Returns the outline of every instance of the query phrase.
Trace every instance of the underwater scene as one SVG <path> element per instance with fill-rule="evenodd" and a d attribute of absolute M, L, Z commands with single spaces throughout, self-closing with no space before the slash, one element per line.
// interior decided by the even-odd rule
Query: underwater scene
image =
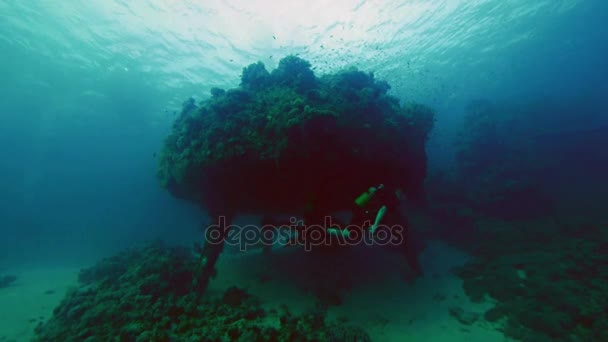
<path fill-rule="evenodd" d="M 146 0 L 34 1 L 0 0 L 0 342 L 41 341 L 216 341 L 481 342 L 608 341 L 608 23 L 608 2 L 596 0 Z"/>

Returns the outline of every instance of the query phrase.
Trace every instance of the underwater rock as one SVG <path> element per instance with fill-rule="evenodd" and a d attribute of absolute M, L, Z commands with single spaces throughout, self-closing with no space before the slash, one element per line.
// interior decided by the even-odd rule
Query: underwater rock
<path fill-rule="evenodd" d="M 495 322 L 499 320 L 508 314 L 507 310 L 505 310 L 505 308 L 501 306 L 497 306 L 488 310 L 484 313 L 484 317 L 487 321 L 491 322 Z"/>
<path fill-rule="evenodd" d="M 465 109 L 464 125 L 457 144 L 455 174 L 450 181 L 460 188 L 460 204 L 465 203 L 485 215 L 507 219 L 525 219 L 542 217 L 551 213 L 554 209 L 553 199 L 548 195 L 546 190 L 540 185 L 545 177 L 543 163 L 548 163 L 549 157 L 544 153 L 545 158 L 539 158 L 540 148 L 534 132 L 543 130 L 543 126 L 531 127 L 530 119 L 536 115 L 525 106 L 515 106 L 495 103 L 485 100 L 471 101 Z"/>
<path fill-rule="evenodd" d="M 582 224 L 578 226 L 557 227 L 535 223 L 520 227 L 510 224 L 498 224 L 495 220 L 487 225 L 481 224 L 477 235 L 469 237 L 469 245 L 478 247 L 469 251 L 475 256 L 455 273 L 464 280 L 463 288 L 472 300 L 480 300 L 486 295 L 497 302 L 495 307 L 483 313 L 487 321 L 504 321 L 504 333 L 509 337 L 521 340 L 548 341 L 570 336 L 572 340 L 588 341 L 601 340 L 606 336 L 605 329 L 608 323 L 608 254 L 598 252 L 608 240 L 608 231 L 604 225 Z M 520 277 L 525 270 L 526 278 Z"/>
<path fill-rule="evenodd" d="M 269 73 L 260 61 L 243 69 L 240 87 L 227 90 L 213 89 L 211 97 L 197 104 L 187 101 L 160 153 L 158 175 L 161 184 L 175 196 L 199 202 L 207 207 L 222 204 L 221 210 L 299 210 L 305 206 L 311 192 L 322 186 L 325 194 L 324 205 L 327 210 L 344 209 L 344 197 L 349 203 L 372 184 L 382 183 L 403 189 L 411 198 L 420 197 L 427 167 L 425 144 L 434 122 L 434 113 L 430 108 L 414 103 L 400 104 L 398 99 L 388 94 L 389 84 L 375 79 L 373 74 L 351 69 L 319 77 L 315 76 L 308 62 L 298 57 L 288 56 L 281 60 L 277 69 Z"/>
<path fill-rule="evenodd" d="M 67 293 L 49 320 L 37 326 L 35 341 L 106 341 L 118 339 L 128 341 L 264 341 L 370 341 L 365 332 L 326 321 L 324 310 L 318 310 L 302 315 L 293 315 L 285 307 L 281 312 L 264 310 L 258 300 L 239 287 L 231 287 L 219 296 L 203 295 L 189 289 L 197 269 L 196 260 L 180 248 L 169 248 L 157 243 L 139 248 L 131 249 L 100 261 L 97 265 L 83 270 L 79 287 Z"/>
<path fill-rule="evenodd" d="M 3 275 L 5 276 L 0 276 L 0 288 L 4 288 L 9 286 L 17 280 L 17 277 L 13 275 Z"/>

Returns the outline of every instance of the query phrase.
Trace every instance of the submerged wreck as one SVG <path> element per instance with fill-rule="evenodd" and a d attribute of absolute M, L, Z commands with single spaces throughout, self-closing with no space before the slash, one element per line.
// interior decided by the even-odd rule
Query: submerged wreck
<path fill-rule="evenodd" d="M 296 56 L 289 56 L 282 59 L 276 69 L 269 72 L 260 61 L 243 69 L 239 87 L 227 90 L 213 88 L 209 98 L 197 104 L 192 98 L 186 101 L 160 154 L 158 172 L 160 183 L 174 196 L 199 203 L 209 212 L 212 218 L 225 217 L 227 225 L 235 214 L 246 212 L 265 213 L 302 213 L 313 204 L 319 216 L 340 210 L 348 209 L 354 199 L 371 186 L 380 184 L 387 189 L 397 189 L 409 198 L 420 198 L 427 167 L 425 145 L 434 121 L 434 113 L 429 107 L 413 103 L 401 104 L 398 99 L 388 94 L 390 86 L 372 75 L 353 68 L 319 77 L 313 73 L 310 63 Z M 202 249 L 203 268 L 199 286 L 204 289 L 224 244 L 220 243 L 206 244 Z"/>

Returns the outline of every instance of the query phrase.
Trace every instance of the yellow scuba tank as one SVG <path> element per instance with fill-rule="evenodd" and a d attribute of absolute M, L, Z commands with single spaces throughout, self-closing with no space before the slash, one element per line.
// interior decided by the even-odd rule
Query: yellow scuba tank
<path fill-rule="evenodd" d="M 363 207 L 367 205 L 372 198 L 376 191 L 383 188 L 383 187 L 382 183 L 378 188 L 374 187 L 370 187 L 367 191 L 358 196 L 355 200 L 355 204 L 360 207 Z"/>
<path fill-rule="evenodd" d="M 364 192 L 355 199 L 355 204 L 360 207 L 363 207 L 367 205 L 373 196 L 374 192 L 375 194 L 376 189 L 375 187 L 371 187 L 366 191 Z"/>

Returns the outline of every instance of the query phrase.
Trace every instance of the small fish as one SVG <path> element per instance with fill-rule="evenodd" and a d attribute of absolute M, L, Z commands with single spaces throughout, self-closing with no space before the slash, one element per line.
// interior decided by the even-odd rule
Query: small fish
<path fill-rule="evenodd" d="M 274 35 L 272 36 L 274 40 L 276 40 L 276 36 Z"/>
<path fill-rule="evenodd" d="M 0 288 L 4 288 L 8 287 L 17 280 L 17 277 L 13 275 L 3 275 L 5 276 L 0 276 Z"/>

